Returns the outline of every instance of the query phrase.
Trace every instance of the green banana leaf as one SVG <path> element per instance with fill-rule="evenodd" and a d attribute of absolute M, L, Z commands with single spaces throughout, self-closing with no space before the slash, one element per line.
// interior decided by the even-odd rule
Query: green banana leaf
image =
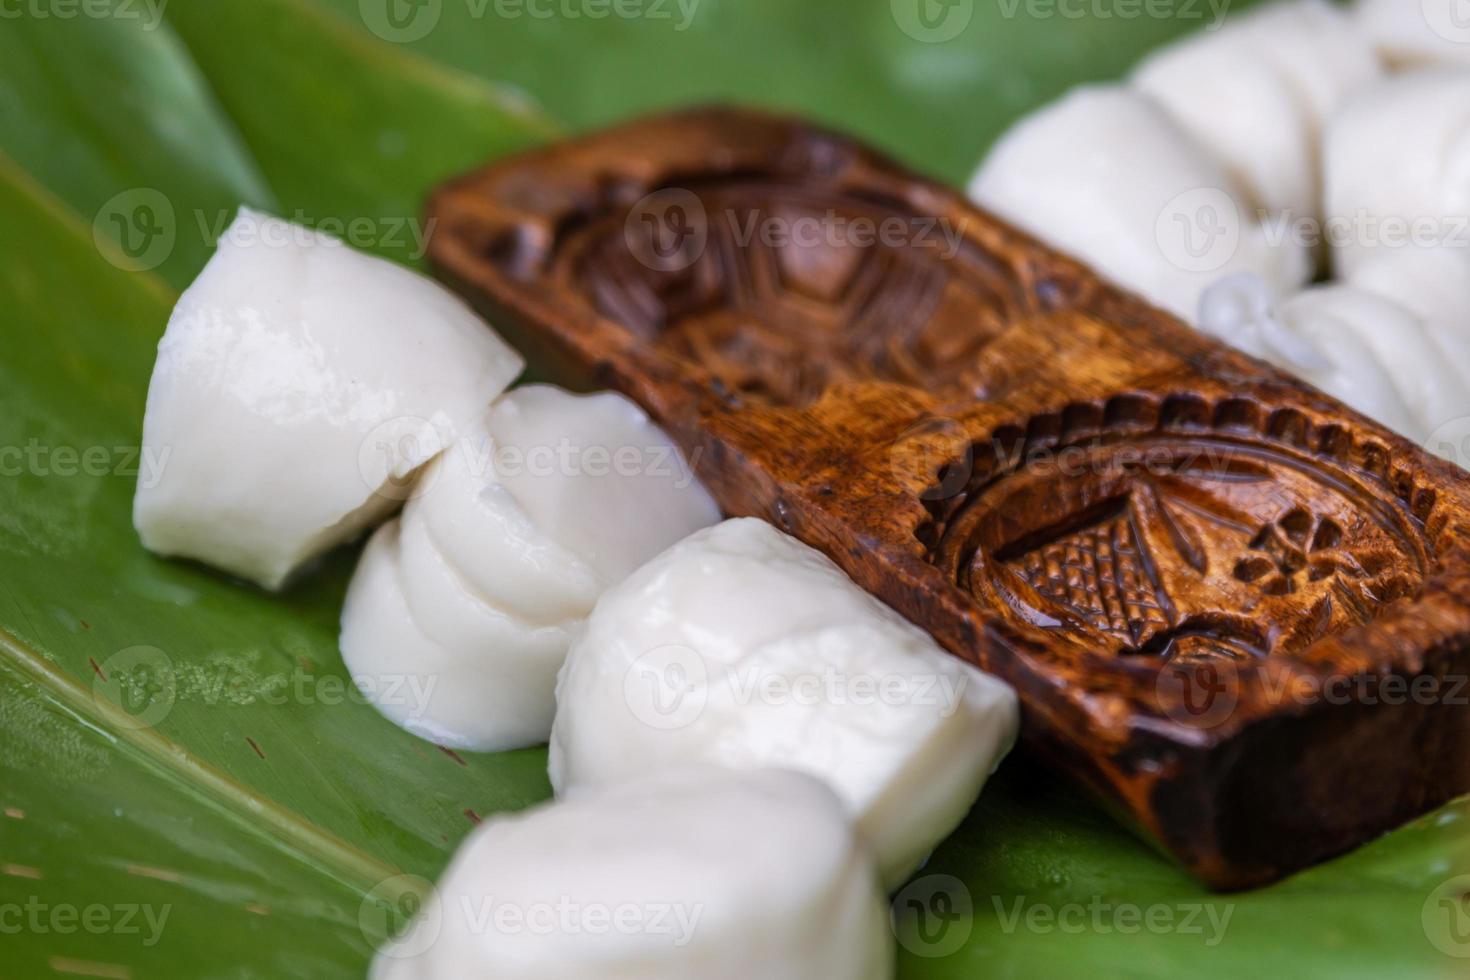
<path fill-rule="evenodd" d="M 642 4 L 643 18 L 570 16 L 600 8 L 583 0 L 536 6 L 471 0 L 195 0 L 110 0 L 102 16 L 59 17 L 55 0 L 0 19 L 0 587 L 0 976 L 360 977 L 376 944 L 401 923 L 462 838 L 482 818 L 547 798 L 544 749 L 492 755 L 446 752 L 394 729 L 354 694 L 335 647 L 338 609 L 356 551 L 343 548 L 285 597 L 272 597 L 193 565 L 155 560 L 139 547 L 129 519 L 134 484 L 153 465 L 136 451 L 152 353 L 176 294 L 198 270 L 237 203 L 245 202 L 345 234 L 356 245 L 410 263 L 422 256 L 421 198 L 437 180 L 492 156 L 645 108 L 700 99 L 742 100 L 800 110 L 867 136 L 918 166 L 958 182 L 1009 119 L 1076 81 L 1113 76 L 1162 38 L 1199 25 L 1182 1 L 1174 18 L 1124 18 L 1103 13 L 1035 18 L 1024 1 L 954 4 L 969 20 L 951 39 L 929 41 L 903 0 L 707 0 Z M 1470 801 L 1459 801 L 1352 854 L 1267 889 L 1225 897 L 1205 892 L 1063 783 L 1019 757 L 1009 760 L 966 822 L 894 902 L 902 978 L 1235 975 L 1252 966 L 1301 977 L 1463 976 L 1470 939 L 1456 930 L 1455 903 L 1468 884 Z"/>
<path fill-rule="evenodd" d="M 1146 51 L 1173 36 L 1218 25 L 1225 11 L 1245 10 L 1258 0 L 618 0 L 325 0 L 326 4 L 370 35 L 488 79 L 519 86 L 572 128 L 596 127 L 630 114 L 697 102 L 729 101 L 795 111 L 861 136 L 920 170 L 955 184 L 965 181 L 994 137 L 1026 111 L 1079 84 L 1118 77 Z"/>
<path fill-rule="evenodd" d="M 228 117 L 220 112 L 194 61 L 173 34 L 137 7 L 140 19 L 27 17 L 0 20 L 0 150 L 44 184 L 103 237 L 116 243 L 129 269 L 153 269 L 177 287 L 185 286 L 209 256 L 213 245 L 197 234 L 176 234 L 180 220 L 192 229 L 194 214 L 214 215 L 243 203 L 274 210 L 279 205 Z"/>

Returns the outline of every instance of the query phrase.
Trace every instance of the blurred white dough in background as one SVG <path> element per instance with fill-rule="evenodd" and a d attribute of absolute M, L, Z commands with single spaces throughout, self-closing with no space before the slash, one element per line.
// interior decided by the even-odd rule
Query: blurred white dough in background
<path fill-rule="evenodd" d="M 1332 222 L 1334 271 L 1339 278 L 1351 279 L 1374 254 L 1412 249 L 1454 249 L 1470 275 L 1470 70 L 1433 70 L 1395 77 L 1347 100 L 1328 125 L 1324 149 L 1324 175 L 1327 217 Z"/>
<path fill-rule="evenodd" d="M 1447 247 L 1434 248 L 1407 248 L 1380 250 L 1357 263 L 1348 281 L 1354 285 L 1396 302 L 1410 310 L 1427 323 L 1435 325 L 1447 334 L 1470 338 L 1470 248 Z"/>
<path fill-rule="evenodd" d="M 1275 289 L 1289 292 L 1307 282 L 1312 270 L 1309 249 L 1287 236 L 1277 243 L 1255 214 L 1247 191 L 1157 103 L 1141 93 L 1119 86 L 1084 86 L 1024 118 L 1000 138 L 976 173 L 968 190 L 975 202 L 1090 265 L 1107 278 L 1192 323 L 1204 289 L 1221 276 L 1253 271 Z"/>
<path fill-rule="evenodd" d="M 1287 370 L 1414 441 L 1421 442 L 1438 427 L 1455 418 L 1470 415 L 1470 363 L 1455 354 L 1463 348 L 1454 335 L 1421 319 L 1409 307 L 1357 286 L 1340 284 L 1315 287 L 1278 301 L 1266 285 L 1251 277 L 1232 277 L 1211 287 L 1201 303 L 1200 328 L 1237 347 Z"/>
<path fill-rule="evenodd" d="M 1131 84 L 1161 104 L 1188 133 L 1219 160 L 1247 192 L 1249 202 L 1270 212 L 1309 217 L 1321 215 L 1320 138 L 1327 118 L 1346 94 L 1376 80 L 1382 72 L 1374 51 L 1344 11 L 1326 0 L 1293 0 L 1256 7 L 1213 30 L 1196 31 L 1146 57 L 1132 73 Z"/>
<path fill-rule="evenodd" d="M 1389 67 L 1401 69 L 1438 64 L 1457 64 L 1470 66 L 1470 8 L 1464 0 L 1357 0 L 1353 14 L 1360 28 L 1373 43 Z"/>

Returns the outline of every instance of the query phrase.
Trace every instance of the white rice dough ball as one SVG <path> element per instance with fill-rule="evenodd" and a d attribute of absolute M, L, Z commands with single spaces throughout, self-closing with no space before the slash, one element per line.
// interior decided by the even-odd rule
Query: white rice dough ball
<path fill-rule="evenodd" d="M 635 404 L 618 394 L 575 395 L 549 385 L 520 387 L 500 399 L 479 423 L 427 468 L 400 521 L 379 531 L 360 561 L 343 611 L 341 645 L 345 663 L 357 684 L 386 716 L 407 729 L 445 745 L 488 752 L 546 742 L 555 708 L 554 684 L 572 636 L 603 590 L 674 542 L 720 519 L 718 509 L 672 442 Z"/>
<path fill-rule="evenodd" d="M 1470 65 L 1470 15 L 1463 0 L 1358 0 L 1353 12 L 1361 31 L 1370 39 L 1388 66 L 1394 69 L 1411 69 L 1432 65 Z"/>
<path fill-rule="evenodd" d="M 1313 218 L 1321 216 L 1320 139 L 1326 121 L 1345 95 L 1378 79 L 1382 71 L 1373 49 L 1345 11 L 1326 0 L 1292 0 L 1257 7 L 1217 28 L 1198 31 L 1148 56 L 1133 72 L 1131 83 L 1163 106 L 1200 145 L 1215 155 L 1248 193 L 1250 202 L 1269 211 Z"/>
<path fill-rule="evenodd" d="M 523 370 L 523 360 L 465 305 L 435 282 L 390 262 L 359 253 L 326 235 L 242 208 L 201 274 L 180 297 L 159 346 L 147 400 L 142 450 L 163 462 L 158 480 L 140 480 L 134 500 L 134 522 L 146 548 L 163 555 L 192 558 L 276 589 L 305 562 L 373 525 L 403 501 L 402 486 L 420 466 L 449 443 Z"/>
<path fill-rule="evenodd" d="M 1350 284 L 1314 287 L 1278 303 L 1259 281 L 1236 278 L 1213 286 L 1202 304 L 1201 329 L 1293 373 L 1408 438 L 1421 442 L 1438 426 L 1454 418 L 1470 414 L 1470 386 L 1467 382 L 1467 362 L 1454 356 L 1458 342 L 1394 301 Z"/>
<path fill-rule="evenodd" d="M 1324 149 L 1326 206 L 1333 236 L 1334 267 L 1338 278 L 1353 279 L 1361 265 L 1380 252 L 1413 249 L 1453 249 L 1470 254 L 1470 70 L 1436 70 L 1395 77 L 1348 100 L 1328 125 Z"/>
<path fill-rule="evenodd" d="M 1203 290 L 1220 276 L 1253 271 L 1277 289 L 1290 292 L 1310 276 L 1313 261 L 1307 247 L 1285 233 L 1278 242 L 1253 211 L 1247 191 L 1157 103 L 1139 92 L 1116 86 L 1082 87 L 1021 120 L 998 141 L 971 181 L 969 195 L 982 206 L 1092 266 L 1103 275 L 1182 318 L 1193 321 Z"/>
<path fill-rule="evenodd" d="M 700 532 L 673 546 L 603 595 L 576 641 L 559 678 L 549 769 L 558 793 L 615 783 L 675 764 L 698 762 L 744 768 L 789 767 L 824 778 L 836 789 L 874 849 L 885 884 L 901 882 L 962 819 L 987 778 L 1014 742 L 1018 725 L 1017 699 L 1009 686 L 947 654 L 927 635 L 861 589 L 825 556 L 760 520 L 736 518 Z"/>
<path fill-rule="evenodd" d="M 1470 248 L 1443 247 L 1439 248 L 1410 248 L 1379 250 L 1356 265 L 1349 283 L 1395 302 L 1447 334 L 1470 337 Z"/>
<path fill-rule="evenodd" d="M 816 980 L 884 980 L 894 974 L 892 938 L 872 863 L 831 790 L 807 775 L 777 770 L 746 772 L 703 767 L 674 769 L 488 820 L 463 843 L 424 909 L 403 937 L 380 950 L 369 975 L 375 980 L 612 980 Z"/>
<path fill-rule="evenodd" d="M 341 652 L 356 685 L 380 713 L 410 732 L 443 746 L 488 751 L 517 748 L 545 741 L 554 711 L 554 680 L 571 638 L 572 626 L 532 624 L 478 600 L 464 588 L 418 523 L 394 519 L 375 532 L 358 563 L 342 612 Z"/>
<path fill-rule="evenodd" d="M 686 461 L 673 442 L 634 402 L 612 391 L 578 396 L 551 385 L 529 385 L 511 392 L 496 403 L 490 415 L 490 432 L 497 451 L 495 477 L 546 536 L 580 558 L 607 584 L 617 582 L 676 540 L 719 520 L 719 509 L 695 477 L 695 461 Z"/>

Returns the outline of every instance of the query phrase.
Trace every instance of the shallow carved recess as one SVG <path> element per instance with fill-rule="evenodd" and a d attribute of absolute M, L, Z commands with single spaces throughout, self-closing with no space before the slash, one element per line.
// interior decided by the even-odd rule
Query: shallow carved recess
<path fill-rule="evenodd" d="M 934 563 L 980 604 L 1110 655 L 1156 657 L 1162 662 L 1216 658 L 1243 660 L 1294 653 L 1327 636 L 1370 623 L 1384 607 L 1417 593 L 1432 560 L 1422 531 L 1433 496 L 1400 498 L 1371 467 L 1385 451 L 1377 441 L 1354 447 L 1337 424 L 1316 428 L 1298 411 L 1272 413 L 1234 397 L 1215 406 L 1186 393 L 1160 399 L 1134 394 L 1034 418 L 1025 429 L 1005 428 L 943 467 L 944 480 L 924 496 L 936 520 L 918 530 Z M 957 495 L 940 492 L 961 465 L 974 475 Z"/>
<path fill-rule="evenodd" d="M 554 264 L 591 299 L 599 313 L 632 329 L 660 349 L 703 368 L 728 390 L 758 401 L 797 407 L 814 403 L 832 383 L 872 379 L 925 385 L 937 393 L 980 396 L 974 373 L 978 351 L 1037 307 L 1033 299 L 952 229 L 891 202 L 832 191 L 817 185 L 747 177 L 652 189 L 646 202 L 583 218 L 576 229 L 557 241 Z"/>
<path fill-rule="evenodd" d="M 944 647 L 1017 687 L 1030 749 L 1074 774 L 1197 876 L 1222 889 L 1257 885 L 1346 850 L 1470 788 L 1470 713 L 1444 699 L 1404 701 L 1353 685 L 1347 700 L 1303 699 L 1300 692 L 1335 678 L 1398 679 L 1450 694 L 1454 677 L 1470 674 L 1470 478 L 1310 387 L 1195 332 L 1075 262 L 855 142 L 793 118 L 711 108 L 647 119 L 494 163 L 441 187 L 429 207 L 433 267 L 530 355 L 542 377 L 626 392 L 680 440 L 727 514 L 761 515 L 827 553 L 858 582 L 932 634 Z M 908 234 L 886 241 L 849 234 L 860 218 L 876 230 L 889 219 Z M 803 243 L 792 236 L 802 221 L 817 234 Z"/>

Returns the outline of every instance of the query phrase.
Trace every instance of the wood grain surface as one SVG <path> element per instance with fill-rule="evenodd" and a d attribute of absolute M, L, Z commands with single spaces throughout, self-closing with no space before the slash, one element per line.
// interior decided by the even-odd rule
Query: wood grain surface
<path fill-rule="evenodd" d="M 958 192 L 917 177 L 848 139 L 795 120 L 728 109 L 699 109 L 645 120 L 501 161 L 444 186 L 428 207 L 435 269 L 530 355 L 545 374 L 575 386 L 615 387 L 639 401 L 679 440 L 727 513 L 761 516 L 827 553 L 860 583 L 964 658 L 1012 683 L 1022 694 L 1027 744 L 1086 783 L 1135 827 L 1203 880 L 1222 889 L 1255 886 L 1348 849 L 1470 788 L 1470 537 L 1467 475 L 1310 387 L 1206 337 L 966 202 Z"/>

